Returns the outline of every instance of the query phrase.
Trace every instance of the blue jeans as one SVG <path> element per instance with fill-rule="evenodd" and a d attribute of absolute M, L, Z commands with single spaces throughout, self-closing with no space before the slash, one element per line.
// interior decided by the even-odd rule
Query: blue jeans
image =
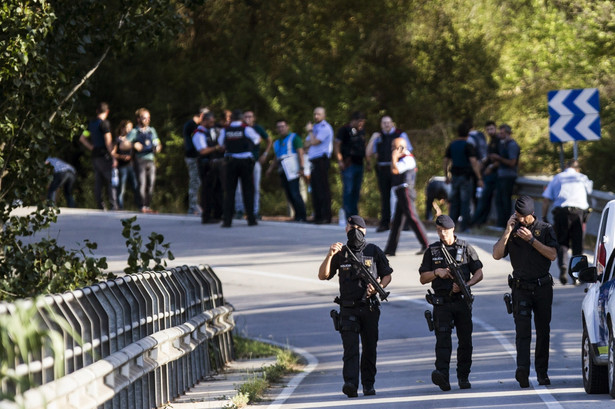
<path fill-rule="evenodd" d="M 363 173 L 364 169 L 363 165 L 352 164 L 341 172 L 343 187 L 343 206 L 346 216 L 358 215 L 358 205 L 363 177 Z"/>
<path fill-rule="evenodd" d="M 472 177 L 467 175 L 454 175 L 452 178 L 450 205 L 450 216 L 457 224 L 457 219 L 461 214 L 462 220 L 460 230 L 462 232 L 466 230 L 469 226 L 471 218 L 470 217 L 470 202 L 472 198 L 473 190 L 473 184 Z"/>
<path fill-rule="evenodd" d="M 482 194 L 478 200 L 478 204 L 472 219 L 472 225 L 481 225 L 487 222 L 491 209 L 492 202 L 498 182 L 497 175 L 498 174 L 493 173 L 483 176 L 483 182 L 484 184 Z"/>
<path fill-rule="evenodd" d="M 66 171 L 64 172 L 60 172 L 54 173 L 52 182 L 49 187 L 47 196 L 48 200 L 55 202 L 56 192 L 60 187 L 63 187 L 63 190 L 66 201 L 67 206 L 72 208 L 76 207 L 73 195 L 73 190 L 76 179 L 76 175 L 71 171 Z"/>
<path fill-rule="evenodd" d="M 117 187 L 118 191 L 117 197 L 118 205 L 120 209 L 124 209 L 124 196 L 126 189 L 127 183 L 130 183 L 133 193 L 136 207 L 139 209 L 141 208 L 139 191 L 138 183 L 135 171 L 131 163 L 129 165 L 118 167 L 118 171 L 120 180 L 119 186 Z"/>

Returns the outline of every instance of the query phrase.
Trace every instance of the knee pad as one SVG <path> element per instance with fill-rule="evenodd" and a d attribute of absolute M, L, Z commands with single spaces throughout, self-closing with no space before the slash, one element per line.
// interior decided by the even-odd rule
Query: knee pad
<path fill-rule="evenodd" d="M 353 315 L 342 315 L 340 322 L 340 332 L 353 332 L 360 333 L 361 327 L 357 316 Z"/>
<path fill-rule="evenodd" d="M 515 315 L 525 318 L 525 317 L 530 318 L 531 316 L 531 311 L 532 307 L 530 302 L 526 300 L 521 300 L 515 303 L 515 312 L 514 310 Z"/>

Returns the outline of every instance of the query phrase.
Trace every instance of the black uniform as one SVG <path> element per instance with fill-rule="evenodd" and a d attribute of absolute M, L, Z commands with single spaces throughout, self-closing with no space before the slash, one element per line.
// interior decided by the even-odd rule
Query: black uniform
<path fill-rule="evenodd" d="M 517 226 L 511 234 L 506 244 L 504 257 L 509 254 L 513 270 L 512 278 L 508 280 L 512 290 L 513 304 L 513 310 L 516 332 L 517 367 L 529 373 L 530 364 L 531 318 L 533 310 L 536 333 L 535 360 L 535 369 L 538 376 L 543 377 L 547 376 L 549 353 L 551 310 L 553 297 L 553 280 L 549 272 L 551 261 L 533 248 L 531 244 L 516 235 Z M 534 223 L 527 227 L 532 233 L 534 239 L 549 247 L 557 248 L 557 240 L 553 229 L 551 225 L 536 219 Z"/>
<path fill-rule="evenodd" d="M 373 388 L 376 372 L 376 350 L 378 338 L 378 325 L 380 313 L 379 304 L 375 295 L 366 300 L 365 296 L 367 285 L 358 276 L 347 255 L 348 250 L 345 246 L 342 251 L 335 254 L 331 261 L 330 269 L 331 273 L 328 279 L 332 279 L 339 270 L 340 295 L 339 299 L 340 309 L 340 332 L 344 348 L 343 363 L 343 377 L 345 383 L 351 383 L 358 388 L 360 371 L 363 390 Z M 360 252 L 354 254 L 364 263 L 375 277 L 385 277 L 393 272 L 385 255 L 379 247 L 370 243 Z M 359 335 L 361 340 L 362 352 L 361 357 L 359 351 Z"/>
<path fill-rule="evenodd" d="M 225 135 L 224 144 L 226 153 L 225 172 L 223 215 L 223 227 L 230 227 L 231 225 L 235 204 L 235 193 L 239 180 L 241 180 L 243 202 L 249 225 L 257 225 L 254 213 L 254 185 L 253 172 L 255 161 L 253 155 L 243 158 L 233 157 L 236 154 L 254 151 L 254 143 L 246 134 L 246 127 L 242 125 L 240 126 L 230 126 L 225 128 Z"/>
<path fill-rule="evenodd" d="M 438 277 L 431 282 L 434 293 L 434 308 L 433 313 L 436 342 L 435 351 L 436 357 L 435 368 L 448 378 L 452 346 L 451 336 L 453 327 L 457 327 L 458 346 L 457 353 L 457 379 L 467 379 L 470 372 L 472 360 L 472 315 L 460 293 L 451 293 L 453 286 L 453 279 L 443 279 Z M 483 266 L 472 246 L 462 240 L 457 239 L 452 246 L 446 246 L 446 249 L 461 267 L 465 282 L 467 282 L 473 274 Z M 419 269 L 420 273 L 448 267 L 442 249 L 442 242 L 440 241 L 431 244 L 423 256 L 422 264 Z"/>
<path fill-rule="evenodd" d="M 201 217 L 203 223 L 207 223 L 211 221 L 219 221 L 223 213 L 223 198 L 224 194 L 223 183 L 223 152 L 215 151 L 205 155 L 198 155 L 198 162 L 199 174 L 201 181 L 201 189 L 200 200 L 202 211 Z M 199 126 L 193 133 L 201 132 L 205 137 L 206 145 L 210 148 L 219 145 L 216 136 L 211 132 L 216 132 L 215 128 L 207 128 L 204 126 Z"/>

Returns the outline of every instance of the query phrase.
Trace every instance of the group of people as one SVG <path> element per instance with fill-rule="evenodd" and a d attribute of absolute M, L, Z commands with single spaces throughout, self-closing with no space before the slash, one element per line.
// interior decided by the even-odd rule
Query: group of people
<path fill-rule="evenodd" d="M 523 195 L 516 200 L 513 214 L 508 217 L 503 234 L 493 247 L 492 256 L 498 261 L 509 254 L 513 270 L 507 281 L 512 291 L 512 313 L 514 317 L 517 355 L 515 377 L 521 388 L 529 388 L 531 329 L 532 314 L 534 316 L 536 339 L 534 365 L 538 384 L 550 385 L 548 373 L 551 312 L 553 296 L 553 280 L 549 272 L 550 263 L 556 259 L 558 244 L 553 226 L 536 218 L 533 199 Z M 319 280 L 329 280 L 338 275 L 340 294 L 335 300 L 340 309 L 339 313 L 332 311 L 335 327 L 340 333 L 343 346 L 343 382 L 342 392 L 350 398 L 358 397 L 358 385 L 362 385 L 364 396 L 375 395 L 376 355 L 380 309 L 374 285 L 358 274 L 358 269 L 367 268 L 382 288 L 390 286 L 392 269 L 384 251 L 365 240 L 366 223 L 359 215 L 347 218 L 347 243 L 333 242 L 319 269 L 318 276 Z M 471 388 L 470 376 L 472 360 L 472 301 L 465 298 L 460 286 L 472 287 L 483 279 L 483 265 L 471 244 L 455 236 L 455 220 L 447 215 L 439 215 L 435 222 L 439 240 L 430 244 L 424 253 L 418 270 L 421 284 L 431 286 L 427 299 L 433 307 L 433 314 L 429 311 L 430 328 L 435 332 L 435 368 L 431 374 L 432 382 L 444 391 L 450 390 L 450 363 L 452 352 L 452 332 L 455 327 L 458 339 L 456 376 L 460 390 Z M 452 270 L 456 268 L 461 277 L 456 281 Z M 357 259 L 362 266 L 352 261 Z"/>
<path fill-rule="evenodd" d="M 467 119 L 458 126 L 456 139 L 449 144 L 445 151 L 444 166 L 445 184 L 451 186 L 446 190 L 444 186 L 439 186 L 434 182 L 428 207 L 430 207 L 434 198 L 448 198 L 450 209 L 450 216 L 456 221 L 461 217 L 460 230 L 464 232 L 473 226 L 483 225 L 487 220 L 490 213 L 494 195 L 497 214 L 497 226 L 503 229 L 511 212 L 511 200 L 515 183 L 518 173 L 519 160 L 521 149 L 512 136 L 512 128 L 505 123 L 497 127 L 494 121 L 489 121 L 484 125 L 488 140 L 483 133 L 475 129 L 471 119 Z M 474 213 L 470 211 L 474 203 Z"/>
<path fill-rule="evenodd" d="M 135 204 L 142 213 L 153 213 L 151 205 L 156 175 L 155 155 L 161 151 L 162 146 L 155 129 L 150 126 L 150 112 L 145 108 L 140 108 L 135 112 L 136 126 L 129 120 L 121 121 L 116 132 L 116 138 L 113 137 L 108 116 L 110 111 L 108 103 L 101 102 L 97 107 L 95 118 L 89 121 L 85 129 L 80 136 L 79 141 L 90 153 L 94 174 L 94 196 L 98 209 L 107 209 L 102 191 L 107 191 L 107 197 L 111 210 L 124 209 L 124 196 L 127 184 L 131 185 L 134 195 Z M 76 172 L 73 166 L 55 157 L 49 157 L 46 162 L 53 167 L 53 178 L 48 190 L 47 199 L 54 201 L 56 192 L 61 186 L 64 190 L 67 206 L 75 207 L 73 189 L 76 178 Z"/>

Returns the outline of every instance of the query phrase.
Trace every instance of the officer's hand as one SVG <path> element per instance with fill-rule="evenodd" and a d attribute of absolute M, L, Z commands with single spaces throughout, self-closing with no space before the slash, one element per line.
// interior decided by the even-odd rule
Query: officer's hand
<path fill-rule="evenodd" d="M 338 242 L 331 245 L 329 251 L 329 255 L 332 256 L 337 253 L 340 252 L 343 246 L 344 245 L 340 242 Z"/>
<path fill-rule="evenodd" d="M 517 231 L 517 235 L 521 238 L 526 241 L 529 241 L 533 236 L 530 230 L 525 227 L 521 226 Z"/>
<path fill-rule="evenodd" d="M 368 284 L 366 292 L 367 296 L 367 297 L 371 297 L 372 295 L 376 293 L 376 291 L 372 284 Z"/>
<path fill-rule="evenodd" d="M 455 283 L 453 283 L 452 290 L 453 293 L 457 293 L 461 291 L 460 290 L 459 286 Z"/>
<path fill-rule="evenodd" d="M 440 278 L 445 279 L 451 279 L 453 278 L 451 274 L 450 275 L 450 270 L 447 268 L 439 268 L 435 270 L 434 269 L 435 274 Z"/>
<path fill-rule="evenodd" d="M 512 230 L 517 222 L 517 219 L 515 214 L 513 214 L 508 220 L 506 226 L 506 227 L 509 232 L 512 231 Z"/>

